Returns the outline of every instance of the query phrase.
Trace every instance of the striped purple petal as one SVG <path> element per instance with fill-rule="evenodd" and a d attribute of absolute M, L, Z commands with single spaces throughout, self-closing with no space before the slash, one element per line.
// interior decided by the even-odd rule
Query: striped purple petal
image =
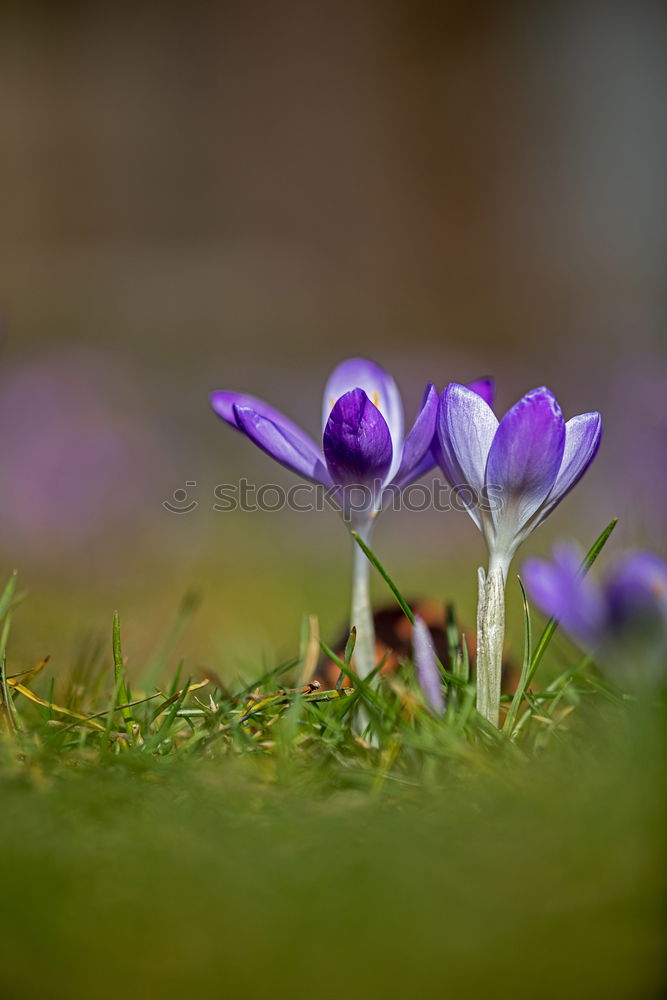
<path fill-rule="evenodd" d="M 332 410 L 339 398 L 354 389 L 362 389 L 369 399 L 379 410 L 388 426 L 392 443 L 392 460 L 391 477 L 397 472 L 401 460 L 404 430 L 404 418 L 402 400 L 394 379 L 380 366 L 374 362 L 363 358 L 350 358 L 339 364 L 328 379 L 325 389 L 323 403 L 323 429 L 325 428 Z"/>
<path fill-rule="evenodd" d="M 311 437 L 301 428 L 278 410 L 262 400 L 244 393 L 224 390 L 217 390 L 210 394 L 211 406 L 218 416 L 236 430 L 244 431 L 238 424 L 234 410 L 235 406 L 247 408 L 271 421 L 287 431 L 295 438 L 300 439 L 307 448 L 316 446 Z"/>
<path fill-rule="evenodd" d="M 326 423 L 323 442 L 325 459 L 333 482 L 342 485 L 382 486 L 386 482 L 392 463 L 393 451 L 391 434 L 385 418 L 362 389 L 356 388 L 342 395 L 335 404 Z"/>
<path fill-rule="evenodd" d="M 501 421 L 489 451 L 485 477 L 486 485 L 501 488 L 503 496 L 502 508 L 492 514 L 497 534 L 507 546 L 537 510 L 552 490 L 562 463 L 565 445 L 565 423 L 555 396 L 543 386 L 528 393 L 506 413 Z"/>
<path fill-rule="evenodd" d="M 469 511 L 476 523 L 481 527 L 481 521 L 477 503 L 485 485 L 485 471 L 488 455 L 498 429 L 498 421 L 490 407 L 480 395 L 463 385 L 451 383 L 441 395 L 437 421 L 437 429 L 440 463 L 444 473 L 450 484 L 455 487 L 469 487 L 471 492 Z M 462 499 L 467 499 L 466 494 L 462 493 Z"/>
<path fill-rule="evenodd" d="M 259 447 L 282 465 L 305 478 L 327 486 L 331 484 L 331 480 L 321 455 L 314 442 L 302 432 L 296 434 L 290 421 L 283 422 L 270 418 L 248 406 L 234 404 L 234 412 L 238 428 Z"/>
<path fill-rule="evenodd" d="M 420 410 L 412 427 L 405 440 L 400 465 L 394 480 L 401 489 L 414 481 L 434 466 L 435 462 L 431 448 L 435 432 L 437 412 L 439 399 L 434 384 L 429 384 L 426 389 Z"/>
<path fill-rule="evenodd" d="M 465 387 L 480 396 L 489 407 L 493 407 L 495 399 L 495 381 L 491 378 L 483 378 L 467 384 Z M 437 417 L 436 420 L 436 431 L 433 438 L 432 449 L 435 463 L 443 469 L 443 464 L 444 458 L 441 447 L 437 427 Z"/>
<path fill-rule="evenodd" d="M 554 485 L 538 515 L 538 523 L 544 520 L 580 480 L 596 456 L 600 446 L 602 435 L 602 422 L 600 414 L 596 412 L 579 415 L 572 418 L 565 424 L 565 445 L 562 462 Z"/>

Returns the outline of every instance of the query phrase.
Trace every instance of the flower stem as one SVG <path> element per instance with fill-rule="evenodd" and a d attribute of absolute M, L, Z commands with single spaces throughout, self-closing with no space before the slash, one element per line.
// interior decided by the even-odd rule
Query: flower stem
<path fill-rule="evenodd" d="M 359 545 L 355 543 L 353 555 L 353 572 L 350 629 L 356 626 L 356 641 L 354 651 L 355 672 L 364 680 L 372 671 L 375 665 L 375 632 L 369 592 L 369 583 L 370 563 Z M 373 520 L 355 528 L 362 540 L 368 545 L 372 532 Z"/>
<path fill-rule="evenodd" d="M 505 626 L 504 575 L 503 570 L 500 566 L 490 566 L 488 576 L 481 567 L 479 573 L 479 589 L 477 627 L 477 711 L 493 725 L 498 727 L 501 689 L 502 660 Z"/>

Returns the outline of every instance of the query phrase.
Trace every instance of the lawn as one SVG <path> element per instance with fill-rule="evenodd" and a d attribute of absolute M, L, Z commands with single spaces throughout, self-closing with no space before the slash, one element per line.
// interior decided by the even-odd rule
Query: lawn
<path fill-rule="evenodd" d="M 348 997 L 427 995 L 578 998 L 589 1000 L 657 996 L 664 969 L 664 717 L 639 718 L 631 714 L 587 720 L 594 732 L 565 741 L 547 758 L 520 762 L 486 758 L 482 766 L 449 766 L 430 776 L 429 784 L 375 778 L 363 768 L 323 775 L 296 764 L 279 775 L 270 763 L 215 754 L 189 758 L 76 753 L 67 762 L 43 752 L 20 755 L 8 739 L 2 744 L 2 995 L 9 998 L 222 995 L 328 996 L 341 991 Z"/>
<path fill-rule="evenodd" d="M 371 690 L 354 675 L 347 654 L 341 663 L 357 686 L 351 695 L 297 683 L 312 639 L 307 630 L 297 657 L 237 690 L 189 681 L 182 670 L 168 688 L 150 693 L 128 690 L 118 619 L 99 669 L 74 677 L 61 699 L 45 673 L 16 676 L 7 668 L 0 757 L 3 995 L 9 998 L 222 995 L 401 997 L 421 992 L 459 996 L 607 1000 L 657 996 L 664 976 L 665 709 L 659 698 L 619 696 L 587 662 L 560 675 L 547 659 L 541 670 L 554 679 L 521 703 L 515 734 L 493 731 L 473 712 L 470 683 L 450 681 L 446 714 L 436 719 L 423 701 L 410 663 Z M 362 737 L 349 719 L 361 697 L 372 727 Z"/>

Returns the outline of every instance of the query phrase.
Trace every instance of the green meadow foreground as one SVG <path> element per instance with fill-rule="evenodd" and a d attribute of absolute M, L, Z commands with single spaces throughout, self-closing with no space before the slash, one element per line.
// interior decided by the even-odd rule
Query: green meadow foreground
<path fill-rule="evenodd" d="M 374 795 L 365 787 L 327 785 L 300 773 L 290 789 L 264 780 L 235 760 L 79 759 L 65 766 L 16 761 L 7 743 L 3 747 L 1 832 L 3 996 L 13 998 L 211 995 L 330 996 L 335 985 L 347 997 L 424 995 L 579 998 L 587 1000 L 657 996 L 663 970 L 664 838 L 662 745 L 653 733 L 635 731 L 630 720 L 621 733 L 600 733 L 593 750 L 568 745 L 551 760 L 516 767 L 504 762 L 475 777 L 456 773 L 430 792 L 387 783 Z"/>
<path fill-rule="evenodd" d="M 387 752 L 361 748 L 346 757 L 299 749 L 292 731 L 284 748 L 247 753 L 214 742 L 207 750 L 162 754 L 104 736 L 63 749 L 61 727 L 45 724 L 27 735 L 5 733 L 1 745 L 2 996 L 7 998 L 219 995 L 389 997 L 424 995 L 572 998 L 609 1000 L 658 996 L 664 972 L 665 715 L 663 709 L 587 704 L 573 725 L 550 742 L 547 752 L 519 756 L 512 747 L 471 747 L 468 753 L 426 753 L 401 766 L 388 766 Z M 293 725 L 286 716 L 274 726 Z"/>
<path fill-rule="evenodd" d="M 449 614 L 444 662 L 418 646 L 392 673 L 362 679 L 354 672 L 354 630 L 340 655 L 320 640 L 316 622 L 306 616 L 296 657 L 246 681 L 187 677 L 182 665 L 165 688 L 151 663 L 128 677 L 118 615 L 114 615 L 111 644 L 55 684 L 45 661 L 22 672 L 11 662 L 10 624 L 19 597 L 13 576 L 0 601 L 0 838 L 2 998 L 174 997 L 198 995 L 394 997 L 429 996 L 627 1000 L 660 996 L 665 979 L 664 938 L 667 708 L 662 687 L 647 685 L 625 692 L 562 638 L 553 619 L 536 638 L 526 602 L 523 661 L 514 693 L 502 695 L 498 728 L 477 711 L 467 643 Z M 418 620 L 371 551 L 369 556 L 417 633 Z M 323 658 L 339 670 L 339 685 L 320 685 L 312 679 Z M 591 564 L 614 528 L 612 522 L 587 555 Z"/>

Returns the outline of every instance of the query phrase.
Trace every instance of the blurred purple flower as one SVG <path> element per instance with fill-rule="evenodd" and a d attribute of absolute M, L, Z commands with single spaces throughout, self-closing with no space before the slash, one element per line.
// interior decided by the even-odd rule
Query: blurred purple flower
<path fill-rule="evenodd" d="M 576 545 L 562 545 L 555 548 L 552 563 L 539 559 L 528 560 L 523 567 L 523 575 L 529 595 L 540 610 L 557 620 L 565 631 L 582 647 L 589 650 L 613 651 L 614 645 L 640 640 L 647 648 L 658 643 L 663 649 L 667 635 L 667 562 L 648 550 L 629 553 L 618 560 L 600 583 L 581 572 L 582 554 Z"/>
<path fill-rule="evenodd" d="M 520 544 L 554 509 L 581 478 L 597 454 L 602 434 L 602 421 L 599 413 L 586 413 L 565 421 L 555 396 L 544 387 L 533 390 L 516 403 L 499 422 L 488 404 L 478 393 L 452 382 L 442 394 L 438 410 L 437 427 L 440 463 L 447 479 L 454 486 L 463 487 L 460 498 L 467 503 L 470 515 L 483 533 L 490 553 L 489 574 L 499 567 L 506 581 L 508 568 Z M 501 502 L 480 507 L 480 500 L 492 496 Z M 488 511 L 485 506 L 498 507 Z"/>
<path fill-rule="evenodd" d="M 445 704 L 442 686 L 442 679 L 429 629 L 424 621 L 420 616 L 416 616 L 413 628 L 413 654 L 418 682 L 428 705 L 436 715 L 440 715 L 444 712 Z"/>
<path fill-rule="evenodd" d="M 41 559 L 59 557 L 63 550 L 84 543 L 119 524 L 127 525 L 137 516 L 137 498 L 146 496 L 152 487 L 152 475 L 156 467 L 154 439 L 143 423 L 129 412 L 127 373 L 112 367 L 106 357 L 79 351 L 60 357 L 30 361 L 17 368 L 3 372 L 0 384 L 0 425 L 3 429 L 0 447 L 3 481 L 0 503 L 4 546 L 18 550 L 24 556 L 34 553 Z M 123 386 L 121 400 L 115 387 Z"/>

